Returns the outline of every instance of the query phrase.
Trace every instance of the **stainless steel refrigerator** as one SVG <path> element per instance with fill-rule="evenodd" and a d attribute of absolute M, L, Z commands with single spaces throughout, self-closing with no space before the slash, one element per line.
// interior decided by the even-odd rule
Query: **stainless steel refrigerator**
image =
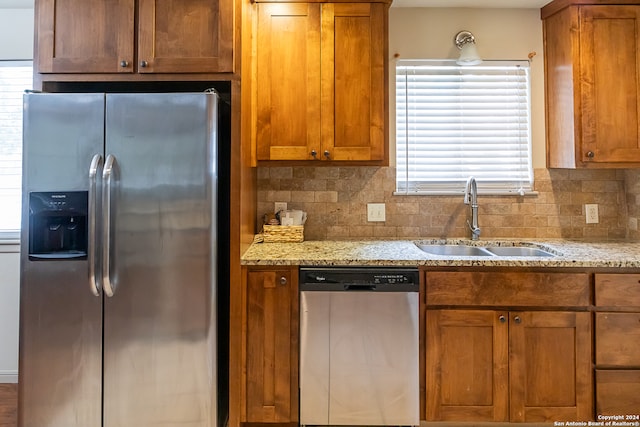
<path fill-rule="evenodd" d="M 228 189 L 227 163 L 218 154 L 223 144 L 218 93 L 28 93 L 24 95 L 23 208 L 22 220 L 19 385 L 19 427 L 139 427 L 152 426 L 209 427 L 224 423 L 224 393 L 219 389 L 226 366 L 221 329 L 219 290 L 229 286 L 218 266 L 227 246 L 223 195 Z"/>

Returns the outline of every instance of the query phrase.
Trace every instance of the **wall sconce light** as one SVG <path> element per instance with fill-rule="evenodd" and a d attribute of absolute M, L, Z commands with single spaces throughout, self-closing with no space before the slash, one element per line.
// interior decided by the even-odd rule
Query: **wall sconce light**
<path fill-rule="evenodd" d="M 455 45 L 461 50 L 460 55 L 456 62 L 459 65 L 467 66 L 470 65 L 476 65 L 481 64 L 482 60 L 477 51 L 475 42 L 475 38 L 471 32 L 464 30 L 457 33 L 454 39 Z"/>

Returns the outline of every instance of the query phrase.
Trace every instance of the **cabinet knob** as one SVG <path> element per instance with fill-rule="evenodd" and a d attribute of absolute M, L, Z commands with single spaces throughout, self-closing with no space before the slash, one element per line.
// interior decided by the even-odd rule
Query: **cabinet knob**
<path fill-rule="evenodd" d="M 317 152 L 316 150 L 312 150 L 310 154 L 311 154 L 311 155 L 315 160 L 317 157 Z"/>
<path fill-rule="evenodd" d="M 504 315 L 500 315 L 499 318 L 500 323 L 505 323 L 507 319 L 506 318 Z"/>
<path fill-rule="evenodd" d="M 140 62 L 140 67 L 145 68 L 148 66 L 148 62 L 143 60 L 143 61 Z"/>
<path fill-rule="evenodd" d="M 325 158 L 328 160 L 330 160 L 330 152 L 327 150 L 325 150 L 323 154 L 324 154 Z"/>
<path fill-rule="evenodd" d="M 121 68 L 125 68 L 129 66 L 129 62 L 125 60 L 121 60 L 120 65 Z"/>
<path fill-rule="evenodd" d="M 588 151 L 586 154 L 588 158 L 593 159 L 595 157 L 595 153 L 592 151 Z"/>
<path fill-rule="evenodd" d="M 516 324 L 520 324 L 522 322 L 522 318 L 521 320 L 520 316 L 516 316 L 515 315 L 514 320 Z"/>
<path fill-rule="evenodd" d="M 287 284 L 287 278 L 285 276 L 281 276 L 280 279 L 280 285 L 284 285 L 283 286 Z"/>

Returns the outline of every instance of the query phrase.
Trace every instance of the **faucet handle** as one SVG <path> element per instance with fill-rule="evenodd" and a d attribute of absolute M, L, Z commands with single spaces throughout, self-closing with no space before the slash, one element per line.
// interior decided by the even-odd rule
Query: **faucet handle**
<path fill-rule="evenodd" d="M 481 228 L 477 226 L 475 227 L 473 226 L 469 220 L 465 221 L 467 222 L 468 227 L 471 232 L 471 236 L 472 240 L 478 240 L 481 232 Z"/>

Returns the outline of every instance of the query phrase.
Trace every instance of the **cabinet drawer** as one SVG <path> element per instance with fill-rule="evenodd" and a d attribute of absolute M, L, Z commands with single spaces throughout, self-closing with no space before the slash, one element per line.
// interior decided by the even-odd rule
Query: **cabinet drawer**
<path fill-rule="evenodd" d="M 595 303 L 597 306 L 626 307 L 638 307 L 640 310 L 640 274 L 595 274 Z"/>
<path fill-rule="evenodd" d="M 597 415 L 638 415 L 638 411 L 640 407 L 640 370 L 596 370 L 596 411 Z"/>
<path fill-rule="evenodd" d="M 495 272 L 426 272 L 426 288 L 427 306 L 442 305 L 505 306 L 522 307 L 587 307 L 590 303 L 590 290 L 588 274 L 578 273 Z"/>
<path fill-rule="evenodd" d="M 640 313 L 596 313 L 595 318 L 596 326 L 595 331 L 596 365 L 601 366 L 626 367 L 640 367 Z"/>

